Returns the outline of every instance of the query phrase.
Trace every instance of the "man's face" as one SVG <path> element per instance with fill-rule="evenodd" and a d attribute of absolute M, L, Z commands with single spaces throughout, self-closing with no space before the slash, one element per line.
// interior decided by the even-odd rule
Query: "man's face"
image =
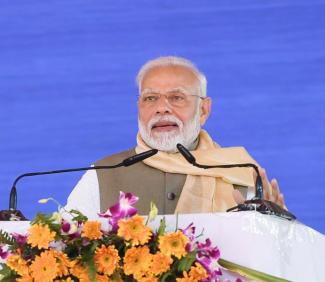
<path fill-rule="evenodd" d="M 176 151 L 176 143 L 181 143 L 187 147 L 193 143 L 197 137 L 200 130 L 201 126 L 205 121 L 210 111 L 210 102 L 209 98 L 202 100 L 200 99 L 199 82 L 193 72 L 186 67 L 176 66 L 155 67 L 148 71 L 142 81 L 141 87 L 141 91 L 138 104 L 139 112 L 139 131 L 144 141 L 151 147 L 164 151 Z"/>

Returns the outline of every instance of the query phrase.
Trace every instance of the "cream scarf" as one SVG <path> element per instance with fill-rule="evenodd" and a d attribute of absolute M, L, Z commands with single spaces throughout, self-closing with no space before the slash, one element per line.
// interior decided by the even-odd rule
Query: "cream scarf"
<path fill-rule="evenodd" d="M 223 211 L 236 205 L 233 195 L 233 184 L 249 187 L 254 187 L 254 180 L 252 168 L 240 168 L 222 169 L 218 168 L 210 169 L 203 169 L 195 167 L 187 162 L 180 153 L 168 153 L 160 151 L 157 154 L 145 160 L 144 163 L 152 167 L 168 173 L 172 173 L 187 174 L 186 180 L 179 199 L 175 212 L 182 213 L 193 213 Z M 242 163 L 256 163 L 243 147 L 236 147 L 222 148 L 214 142 L 206 131 L 201 130 L 199 137 L 199 143 L 196 149 L 190 152 L 195 156 L 197 162 L 201 164 L 214 165 Z M 136 153 L 140 153 L 151 149 L 144 142 L 138 133 L 137 142 Z"/>

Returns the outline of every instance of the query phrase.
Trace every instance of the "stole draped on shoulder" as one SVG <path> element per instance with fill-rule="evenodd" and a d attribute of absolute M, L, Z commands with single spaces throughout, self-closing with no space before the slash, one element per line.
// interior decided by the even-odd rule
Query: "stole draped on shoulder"
<path fill-rule="evenodd" d="M 219 168 L 207 169 L 198 168 L 187 162 L 180 153 L 169 153 L 160 151 L 155 155 L 143 161 L 145 164 L 152 167 L 168 173 L 178 173 L 187 175 L 175 212 L 182 213 L 198 213 L 207 212 L 226 211 L 227 209 L 236 205 L 233 195 L 233 184 L 248 187 L 254 187 L 254 176 L 252 168 L 239 168 L 223 169 Z M 254 160 L 243 147 L 235 147 L 221 148 L 218 144 L 214 142 L 206 131 L 201 130 L 199 136 L 199 142 L 197 148 L 191 152 L 195 157 L 198 163 L 208 165 L 219 165 L 243 163 L 252 163 L 257 164 Z M 137 135 L 137 142 L 136 153 L 140 153 L 150 149 L 141 138 L 140 134 Z"/>

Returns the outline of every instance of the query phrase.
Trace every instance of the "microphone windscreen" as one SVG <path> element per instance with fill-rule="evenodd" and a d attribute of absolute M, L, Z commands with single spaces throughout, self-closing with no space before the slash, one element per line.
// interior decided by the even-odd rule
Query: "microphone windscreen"
<path fill-rule="evenodd" d="M 188 162 L 192 164 L 196 163 L 196 161 L 195 157 L 191 154 L 189 150 L 185 148 L 182 144 L 179 143 L 176 145 L 178 150 Z"/>

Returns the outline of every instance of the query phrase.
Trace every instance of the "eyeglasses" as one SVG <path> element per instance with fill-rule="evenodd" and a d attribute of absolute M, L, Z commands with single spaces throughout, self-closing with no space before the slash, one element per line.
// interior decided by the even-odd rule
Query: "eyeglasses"
<path fill-rule="evenodd" d="M 190 104 L 191 100 L 191 97 L 197 97 L 201 99 L 205 98 L 197 95 L 190 94 L 186 94 L 180 91 L 172 91 L 165 94 L 164 94 L 153 92 L 147 92 L 139 96 L 139 101 L 143 106 L 148 107 L 152 107 L 156 105 L 157 105 L 158 101 L 163 97 L 167 100 L 170 105 L 174 107 L 185 107 Z"/>

